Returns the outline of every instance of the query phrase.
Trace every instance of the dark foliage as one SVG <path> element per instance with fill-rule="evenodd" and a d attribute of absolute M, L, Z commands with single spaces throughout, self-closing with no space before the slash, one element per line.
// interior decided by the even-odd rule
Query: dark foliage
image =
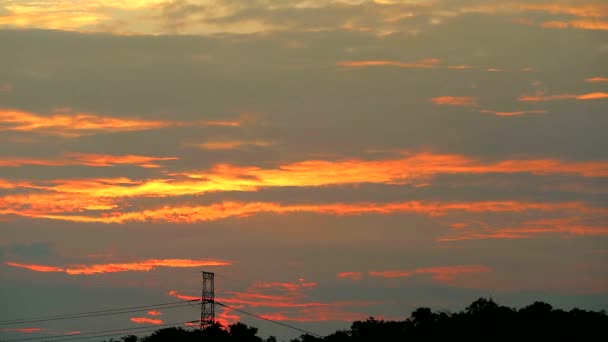
<path fill-rule="evenodd" d="M 412 312 L 411 317 L 403 321 L 387 321 L 370 318 L 364 321 L 354 321 L 349 330 L 337 331 L 325 337 L 317 337 L 306 334 L 290 342 L 372 342 L 457 340 L 468 341 L 563 340 L 580 341 L 605 339 L 608 329 L 608 316 L 605 311 L 596 312 L 577 309 L 566 311 L 555 309 L 547 303 L 537 302 L 518 310 L 497 304 L 491 299 L 480 298 L 472 303 L 464 310 L 456 313 L 434 312 L 428 308 L 419 308 Z M 120 341 L 127 342 L 205 341 L 222 342 L 277 342 L 276 338 L 272 336 L 265 340 L 257 336 L 257 329 L 241 323 L 236 323 L 223 330 L 219 323 L 203 331 L 174 328 L 161 329 L 146 337 L 125 336 Z"/>

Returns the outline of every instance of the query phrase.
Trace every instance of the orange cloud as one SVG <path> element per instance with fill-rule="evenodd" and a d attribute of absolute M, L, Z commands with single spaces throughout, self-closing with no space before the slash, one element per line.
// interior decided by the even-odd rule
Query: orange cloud
<path fill-rule="evenodd" d="M 159 267 L 171 267 L 178 268 L 210 266 L 228 266 L 232 264 L 226 261 L 212 260 L 200 260 L 178 259 L 149 259 L 143 261 L 127 263 L 116 263 L 85 265 L 72 265 L 65 268 L 61 267 L 27 264 L 23 264 L 11 262 L 4 262 L 10 266 L 24 268 L 39 272 L 63 272 L 72 275 L 88 275 L 104 273 L 111 273 L 133 271 L 149 271 Z"/>
<path fill-rule="evenodd" d="M 608 5 L 598 2 L 596 3 L 579 4 L 557 3 L 522 3 L 518 5 L 521 6 L 525 9 L 531 11 L 537 11 L 548 12 L 554 14 L 565 14 L 578 17 L 595 18 L 608 17 Z"/>
<path fill-rule="evenodd" d="M 593 78 L 589 78 L 585 79 L 585 82 L 591 83 L 608 82 L 608 77 L 591 77 Z"/>
<path fill-rule="evenodd" d="M 267 282 L 259 281 L 254 283 L 243 292 L 235 291 L 226 292 L 216 297 L 216 301 L 237 308 L 256 308 L 256 310 L 263 308 L 281 309 L 281 312 L 268 313 L 266 318 L 284 321 L 322 321 L 359 319 L 361 315 L 343 311 L 343 307 L 366 306 L 378 304 L 378 302 L 346 301 L 326 303 L 308 300 L 305 292 L 317 286 L 316 282 L 311 282 L 304 279 L 298 279 L 291 282 Z M 230 324 L 241 319 L 234 310 L 224 307 L 218 315 L 218 320 L 224 324 Z M 175 291 L 170 291 L 169 295 L 182 299 L 201 299 L 198 297 L 182 295 Z"/>
<path fill-rule="evenodd" d="M 440 97 L 435 97 L 430 99 L 430 101 L 437 105 L 459 106 L 462 107 L 477 107 L 478 105 L 476 99 L 472 97 L 463 97 L 445 96 Z"/>
<path fill-rule="evenodd" d="M 516 239 L 533 238 L 540 235 L 553 234 L 559 234 L 567 237 L 576 236 L 608 236 L 608 225 L 593 225 L 584 223 L 577 217 L 566 217 L 568 218 L 547 219 L 543 219 L 523 222 L 520 226 L 511 228 L 486 229 L 478 230 L 469 230 L 461 231 L 457 236 L 445 237 L 438 239 L 438 241 L 447 242 L 468 240 L 491 239 Z"/>
<path fill-rule="evenodd" d="M 541 102 L 559 100 L 575 99 L 576 100 L 588 100 L 603 99 L 608 98 L 608 93 L 598 92 L 593 93 L 583 94 L 578 95 L 574 94 L 569 94 L 547 95 L 541 94 L 526 96 L 521 96 L 518 101 L 525 102 Z"/>
<path fill-rule="evenodd" d="M 323 322 L 334 321 L 351 322 L 359 320 L 363 320 L 367 318 L 367 315 L 353 312 L 343 311 L 333 307 L 318 307 L 314 308 L 308 308 L 300 310 L 296 312 L 278 312 L 262 314 L 261 316 L 267 319 L 278 321 L 307 322 Z"/>
<path fill-rule="evenodd" d="M 110 215 L 95 216 L 73 215 L 59 215 L 28 212 L 11 212 L 12 214 L 30 217 L 77 222 L 91 222 L 120 224 L 128 222 L 157 222 L 192 223 L 219 220 L 234 217 L 246 217 L 262 213 L 287 214 L 300 212 L 333 215 L 349 215 L 378 214 L 383 215 L 399 213 L 413 213 L 434 216 L 444 215 L 450 211 L 473 212 L 517 212 L 534 210 L 539 211 L 578 210 L 582 212 L 599 213 L 605 213 L 606 209 L 590 207 L 582 203 L 576 202 L 552 203 L 543 203 L 508 201 L 454 202 L 408 201 L 391 203 L 346 203 L 307 205 L 283 205 L 279 203 L 265 202 L 225 202 L 204 206 L 184 206 L 166 207 L 135 212 L 117 212 Z"/>
<path fill-rule="evenodd" d="M 561 21 L 551 21 L 542 23 L 541 26 L 545 28 L 557 28 L 561 29 L 570 28 L 590 30 L 608 30 L 608 22 L 592 20 L 574 20 L 569 22 Z"/>
<path fill-rule="evenodd" d="M 592 207 L 580 202 L 542 203 L 510 201 L 452 202 L 408 201 L 388 203 L 345 203 L 306 205 L 286 205 L 270 202 L 225 202 L 203 206 L 184 206 L 166 207 L 135 212 L 117 212 L 109 215 L 95 216 L 73 215 L 61 215 L 38 213 L 27 211 L 18 212 L 14 211 L 9 213 L 21 216 L 78 222 L 91 222 L 120 224 L 128 222 L 159 222 L 192 223 L 221 220 L 233 217 L 246 217 L 262 213 L 286 214 L 295 213 L 312 213 L 330 215 L 359 215 L 368 214 L 385 215 L 399 213 L 412 213 L 433 216 L 441 216 L 453 211 L 470 212 L 504 212 L 576 210 L 589 213 L 606 213 L 605 209 Z M 0 214 L 6 214 L 10 212 L 0 210 Z"/>
<path fill-rule="evenodd" d="M 49 159 L 39 158 L 5 157 L 0 158 L 0 167 L 19 167 L 25 165 L 50 166 L 57 166 L 80 165 L 96 167 L 108 167 L 118 165 L 134 165 L 145 168 L 158 168 L 161 166 L 154 162 L 161 161 L 176 160 L 179 158 L 171 157 L 154 157 L 135 155 L 113 155 L 99 154 L 77 153 L 70 153 L 61 157 Z"/>
<path fill-rule="evenodd" d="M 430 274 L 434 280 L 441 282 L 449 281 L 458 276 L 463 274 L 478 273 L 484 273 L 492 271 L 488 267 L 481 265 L 458 265 L 454 266 L 449 266 L 425 268 L 417 268 L 419 269 L 400 271 L 401 270 L 383 271 L 370 271 L 369 275 L 373 277 L 392 278 L 397 278 L 410 277 L 415 275 Z"/>
<path fill-rule="evenodd" d="M 159 319 L 154 319 L 146 317 L 133 317 L 129 319 L 131 320 L 129 321 L 140 324 L 147 324 L 160 325 L 164 323 L 163 320 Z"/>
<path fill-rule="evenodd" d="M 136 155 L 114 155 L 98 154 L 76 153 L 67 154 L 67 158 L 71 158 L 78 162 L 84 163 L 82 165 L 101 167 L 105 166 L 124 165 L 135 165 L 146 168 L 157 168 L 161 166 L 153 162 L 176 160 L 179 158 L 173 157 L 155 157 Z"/>
<path fill-rule="evenodd" d="M 119 206 L 110 198 L 104 198 L 89 196 L 84 196 L 79 194 L 51 193 L 29 193 L 27 194 L 17 194 L 0 197 L 0 214 L 11 215 L 29 216 L 38 213 L 46 213 L 48 214 L 70 212 L 75 213 L 89 211 L 101 211 L 114 209 Z M 2 185 L 0 181 L 0 189 Z M 18 187 L 14 185 L 12 188 Z"/>
<path fill-rule="evenodd" d="M 474 67 L 466 65 L 455 65 L 451 66 L 441 65 L 442 61 L 440 59 L 432 58 L 417 60 L 419 61 L 408 62 L 389 60 L 371 60 L 349 61 L 340 61 L 335 64 L 340 67 L 351 68 L 385 67 L 411 68 L 418 69 L 433 69 L 437 68 L 458 69 L 469 69 Z"/>
<path fill-rule="evenodd" d="M 277 168 L 262 168 L 251 166 L 236 166 L 228 164 L 220 164 L 207 171 L 169 174 L 174 179 L 153 179 L 134 181 L 126 178 L 74 180 L 57 180 L 40 184 L 21 183 L 20 186 L 64 195 L 79 194 L 83 197 L 110 198 L 144 196 L 153 197 L 190 195 L 221 191 L 256 191 L 261 188 L 274 187 L 306 187 L 368 183 L 393 184 L 412 184 L 439 174 L 525 173 L 540 175 L 553 174 L 571 174 L 587 177 L 608 177 L 608 162 L 600 161 L 566 161 L 554 159 L 518 159 L 493 162 L 483 162 L 460 155 L 423 153 L 405 154 L 401 159 L 367 160 L 354 159 L 337 161 L 311 160 L 281 165 Z M 14 186 L 9 183 L 1 186 Z"/>
<path fill-rule="evenodd" d="M 179 299 L 186 300 L 193 300 L 191 301 L 201 300 L 201 297 L 192 296 L 180 294 L 178 291 L 172 290 L 168 292 L 169 295 L 175 297 Z"/>
<path fill-rule="evenodd" d="M 536 110 L 516 111 L 504 112 L 489 110 L 480 110 L 481 113 L 490 114 L 492 114 L 498 116 L 518 116 L 528 114 L 542 114 L 547 112 L 544 110 Z"/>
<path fill-rule="evenodd" d="M 363 277 L 363 273 L 361 272 L 342 272 L 337 274 L 338 277 L 348 279 L 357 280 L 361 280 Z"/>
<path fill-rule="evenodd" d="M 156 310 L 150 310 L 152 311 L 148 311 L 147 314 L 151 316 L 159 316 L 163 314 L 160 311 Z"/>
<path fill-rule="evenodd" d="M 186 122 L 155 120 L 149 120 L 130 118 L 122 118 L 85 113 L 67 113 L 53 114 L 49 116 L 43 116 L 23 111 L 11 110 L 0 110 L 0 131 L 32 132 L 41 134 L 56 135 L 64 137 L 76 137 L 96 134 L 104 132 L 108 133 L 138 131 L 153 130 L 170 127 L 191 126 L 239 126 L 241 121 L 208 121 Z"/>
<path fill-rule="evenodd" d="M 231 309 L 230 308 L 222 307 L 221 311 L 219 313 L 216 318 L 218 322 L 224 326 L 228 326 L 232 324 L 236 323 L 240 321 L 240 316 Z"/>
<path fill-rule="evenodd" d="M 575 98 L 578 100 L 589 100 L 600 99 L 604 99 L 608 98 L 608 93 L 600 92 L 594 92 L 596 93 L 592 93 L 579 95 Z"/>
<path fill-rule="evenodd" d="M 5 262 L 6 265 L 19 268 L 23 268 L 38 272 L 64 272 L 65 270 L 64 268 L 51 266 L 38 265 L 30 264 L 25 264 L 13 262 Z"/>
<path fill-rule="evenodd" d="M 387 184 L 429 184 L 429 178 L 442 174 L 452 174 L 527 173 L 536 175 L 559 174 L 568 174 L 586 177 L 608 177 L 608 161 L 569 161 L 554 159 L 519 159 L 485 162 L 460 155 L 424 153 L 410 154 L 403 153 L 402 158 L 375 160 L 350 159 L 334 161 L 322 160 L 311 160 L 286 164 L 273 168 L 220 164 L 206 171 L 177 174 L 167 174 L 171 179 L 132 180 L 127 178 L 67 179 L 32 182 L 11 181 L 0 179 L 0 188 L 26 190 L 28 192 L 0 196 L 0 215 L 86 222 L 121 223 L 135 221 L 198 222 L 245 216 L 263 212 L 280 214 L 298 212 L 343 215 L 366 214 L 386 214 L 399 212 L 442 213 L 444 209 L 455 210 L 454 204 L 421 202 L 415 201 L 391 203 L 343 203 L 312 205 L 284 205 L 279 203 L 257 202 L 226 202 L 202 206 L 165 206 L 138 211 L 127 201 L 132 197 L 157 197 L 161 198 L 199 194 L 222 191 L 257 191 L 264 188 L 277 187 L 302 187 L 331 186 L 366 183 Z M 105 164 L 112 162 L 141 162 L 149 165 L 150 160 L 115 160 L 91 158 L 90 162 Z M 505 201 L 489 204 L 485 204 L 487 208 L 505 206 Z M 462 203 L 463 207 L 480 207 L 479 203 Z M 521 203 L 514 201 L 510 208 L 514 208 Z"/>

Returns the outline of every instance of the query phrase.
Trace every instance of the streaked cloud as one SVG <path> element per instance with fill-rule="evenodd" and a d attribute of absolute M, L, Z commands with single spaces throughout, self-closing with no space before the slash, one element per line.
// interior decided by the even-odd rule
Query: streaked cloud
<path fill-rule="evenodd" d="M 263 168 L 252 166 L 238 166 L 227 164 L 219 164 L 207 171 L 196 172 L 170 173 L 170 176 L 177 177 L 181 175 L 182 179 L 164 179 L 132 180 L 127 178 L 71 180 L 56 180 L 49 184 L 20 183 L 19 186 L 65 194 L 84 194 L 91 197 L 108 198 L 139 196 L 177 196 L 222 191 L 256 191 L 261 188 L 276 187 L 307 187 L 364 183 L 395 184 L 411 184 L 441 174 L 458 174 L 525 173 L 538 175 L 559 174 L 570 174 L 585 177 L 604 177 L 608 175 L 608 161 L 570 161 L 554 159 L 518 159 L 493 162 L 483 162 L 462 155 L 423 153 L 403 153 L 404 158 L 376 160 L 347 159 L 338 161 L 322 160 L 310 160 L 286 164 L 276 168 Z"/>
<path fill-rule="evenodd" d="M 608 22 L 592 20 L 574 20 L 569 22 L 563 21 L 550 21 L 542 23 L 541 26 L 547 28 L 552 28 L 563 29 L 570 28 L 590 30 L 608 30 Z"/>
<path fill-rule="evenodd" d="M 252 147 L 269 147 L 275 145 L 275 143 L 271 141 L 259 140 L 218 140 L 216 141 L 209 141 L 198 144 L 188 144 L 188 146 L 196 147 L 207 150 L 229 150 L 244 149 Z"/>
<path fill-rule="evenodd" d="M 585 24 L 570 24 L 577 28 L 596 29 L 597 25 L 591 25 L 606 17 L 606 7 L 600 3 L 561 2 L 556 4 L 539 1 L 518 1 L 514 2 L 478 1 L 460 3 L 444 0 L 427 2 L 373 1 L 266 1 L 262 2 L 218 0 L 210 2 L 199 0 L 182 1 L 154 0 L 123 1 L 119 0 L 107 1 L 94 0 L 85 2 L 74 0 L 43 2 L 31 0 L 7 3 L 4 8 L 7 13 L 0 18 L 0 26 L 8 27 L 74 30 L 84 32 L 108 32 L 116 34 L 173 34 L 177 33 L 211 35 L 220 33 L 243 34 L 298 31 L 320 32 L 340 30 L 350 32 L 372 33 L 380 37 L 402 32 L 414 34 L 423 29 L 439 25 L 452 18 L 468 14 L 487 15 L 529 16 L 537 13 L 560 20 L 565 16 L 571 17 L 573 23 L 580 22 Z M 418 18 L 426 18 L 414 27 L 409 23 Z M 333 20 L 325 19 L 324 13 L 328 13 Z"/>
<path fill-rule="evenodd" d="M 456 234 L 439 238 L 438 241 L 448 242 L 453 241 L 495 239 L 525 239 L 544 236 L 551 234 L 568 237 L 585 236 L 593 237 L 608 236 L 608 225 L 600 223 L 591 224 L 580 218 L 574 215 L 574 217 L 556 218 L 531 220 L 523 222 L 518 225 L 510 227 L 500 227 L 496 228 L 485 225 L 482 227 L 461 229 Z"/>
<path fill-rule="evenodd" d="M 604 99 L 608 98 L 608 93 L 602 92 L 593 92 L 595 93 L 579 94 L 566 94 L 546 95 L 542 94 L 532 95 L 525 95 L 520 97 L 518 101 L 525 102 L 542 102 L 560 100 L 567 100 L 571 99 L 578 100 L 593 100 Z"/>
<path fill-rule="evenodd" d="M 30 132 L 39 134 L 54 135 L 70 138 L 105 133 L 127 132 L 153 130 L 171 127 L 198 126 L 225 126 L 236 127 L 240 126 L 241 122 L 237 120 L 233 121 L 225 120 L 213 121 L 215 120 L 203 120 L 195 122 L 165 121 L 167 120 L 149 120 L 134 118 L 123 118 L 86 113 L 55 113 L 48 116 L 44 116 L 24 111 L 10 110 L 0 110 L 0 131 Z"/>
<path fill-rule="evenodd" d="M 45 330 L 47 329 L 41 328 L 33 328 L 29 327 L 31 328 L 0 328 L 0 332 L 10 332 L 29 333 L 33 333 L 40 332 Z"/>
<path fill-rule="evenodd" d="M 498 116 L 519 116 L 529 114 L 543 114 L 548 112 L 545 110 L 533 110 L 511 111 L 501 111 L 487 110 L 483 109 L 485 110 L 480 110 L 480 112 L 486 114 L 490 114 Z"/>
<path fill-rule="evenodd" d="M 381 67 L 393 67 L 413 69 L 435 69 L 439 68 L 454 69 L 469 69 L 474 67 L 466 65 L 444 65 L 440 59 L 434 58 L 428 58 L 410 62 L 390 60 L 361 60 L 357 61 L 351 60 L 337 62 L 335 66 L 346 68 L 358 68 Z"/>
<path fill-rule="evenodd" d="M 593 77 L 585 79 L 585 82 L 592 83 L 608 82 L 608 77 Z"/>
<path fill-rule="evenodd" d="M 51 158 L 35 158 L 13 157 L 0 157 L 0 167 L 18 167 L 26 165 L 47 166 L 60 166 L 79 165 L 95 167 L 109 167 L 119 165 L 132 165 L 147 168 L 158 168 L 162 166 L 156 162 L 163 161 L 177 160 L 179 158 L 173 157 L 156 157 L 136 155 L 115 155 L 101 154 L 79 153 L 70 153 L 59 157 Z"/>
<path fill-rule="evenodd" d="M 133 317 L 129 319 L 132 322 L 140 324 L 148 324 L 157 325 L 161 325 L 165 322 L 161 319 L 155 319 L 147 317 Z"/>
<path fill-rule="evenodd" d="M 162 312 L 158 310 L 153 310 L 146 312 L 147 315 L 154 316 L 158 316 L 162 315 Z"/>
<path fill-rule="evenodd" d="M 263 314 L 261 315 L 266 318 L 281 321 L 319 322 L 330 321 L 349 321 L 353 319 L 363 319 L 366 315 L 344 309 L 347 308 L 365 307 L 378 304 L 378 302 L 354 301 L 341 301 L 325 302 L 309 300 L 308 291 L 317 287 L 317 283 L 302 278 L 289 282 L 282 282 L 274 281 L 270 282 L 258 281 L 249 286 L 243 291 L 230 291 L 216 295 L 216 301 L 241 308 L 251 308 L 257 310 L 282 310 Z M 225 308 L 217 315 L 222 323 L 229 323 L 238 321 L 240 317 L 238 313 L 229 308 Z M 171 290 L 168 295 L 185 300 L 195 300 L 201 298 L 193 296 L 184 295 L 177 291 Z"/>
<path fill-rule="evenodd" d="M 542 2 L 538 3 L 530 2 L 522 2 L 517 4 L 528 11 L 536 11 L 547 12 L 553 14 L 565 14 L 578 17 L 591 18 L 595 18 L 608 17 L 608 5 L 602 3 L 598 1 L 599 2 L 589 2 L 585 3 L 577 2 Z"/>
<path fill-rule="evenodd" d="M 84 264 L 61 267 L 10 262 L 5 262 L 6 265 L 19 268 L 23 268 L 38 272 L 62 272 L 71 275 L 89 275 L 107 273 L 125 272 L 134 271 L 150 271 L 159 267 L 186 268 L 195 267 L 230 266 L 230 262 L 218 260 L 201 260 L 179 259 L 150 259 L 140 261 L 125 263 L 118 263 L 96 264 L 88 265 Z"/>
<path fill-rule="evenodd" d="M 361 272 L 341 272 L 337 274 L 337 277 L 342 278 L 356 280 L 361 280 L 363 277 L 363 273 Z"/>
<path fill-rule="evenodd" d="M 369 275 L 373 277 L 392 278 L 399 278 L 410 277 L 416 275 L 422 275 L 429 274 L 435 280 L 439 282 L 446 282 L 451 280 L 454 278 L 464 274 L 491 272 L 491 269 L 482 265 L 457 265 L 455 266 L 445 266 L 439 267 L 421 268 L 410 270 L 401 270 L 379 271 L 370 271 Z"/>
<path fill-rule="evenodd" d="M 446 96 L 442 96 L 440 97 L 434 97 L 429 100 L 436 105 L 443 105 L 461 107 L 475 107 L 479 106 L 476 99 L 474 97 L 464 96 L 466 97 Z"/>
<path fill-rule="evenodd" d="M 202 298 L 199 296 L 185 295 L 180 293 L 180 291 L 172 290 L 171 289 L 168 293 L 168 295 L 182 300 L 199 300 Z"/>
<path fill-rule="evenodd" d="M 123 224 L 129 222 L 158 222 L 191 223 L 213 221 L 231 218 L 241 218 L 264 213 L 282 214 L 299 213 L 312 213 L 326 215 L 384 215 L 400 213 L 412 213 L 430 216 L 442 216 L 449 212 L 489 213 L 510 212 L 575 210 L 588 213 L 607 213 L 606 209 L 593 207 L 577 202 L 553 203 L 506 201 L 468 202 L 442 202 L 409 201 L 390 203 L 347 203 L 299 205 L 287 205 L 270 202 L 225 202 L 204 206 L 167 206 L 160 208 L 140 211 L 120 212 L 116 211 L 109 215 L 94 216 L 49 214 L 42 212 L 0 210 L 0 214 L 12 214 L 27 217 L 66 221 L 114 224 Z"/>
<path fill-rule="evenodd" d="M 6 265 L 19 268 L 23 268 L 38 272 L 63 272 L 64 268 L 52 266 L 39 265 L 29 264 L 25 264 L 13 262 L 5 262 Z"/>

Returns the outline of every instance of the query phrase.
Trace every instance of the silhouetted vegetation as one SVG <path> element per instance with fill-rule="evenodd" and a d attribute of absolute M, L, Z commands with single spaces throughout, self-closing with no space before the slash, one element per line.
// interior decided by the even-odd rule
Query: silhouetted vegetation
<path fill-rule="evenodd" d="M 379 341 L 383 342 L 402 341 L 433 341 L 437 340 L 468 341 L 562 340 L 582 341 L 587 340 L 602 340 L 606 338 L 608 330 L 608 316 L 605 311 L 588 311 L 575 308 L 569 311 L 557 309 L 546 303 L 536 302 L 518 310 L 497 304 L 491 299 L 480 298 L 461 311 L 455 313 L 443 312 L 435 312 L 428 308 L 419 308 L 412 312 L 411 317 L 403 321 L 388 321 L 369 318 L 364 321 L 354 321 L 349 330 L 337 331 L 325 337 L 317 337 L 306 334 L 290 342 L 315 342 L 319 341 L 340 342 L 356 342 Z M 257 336 L 258 329 L 241 323 L 236 323 L 224 329 L 221 325 L 217 324 L 203 331 L 178 328 L 161 329 L 146 337 L 126 336 L 119 341 L 128 342 L 202 341 L 233 342 L 277 342 L 275 336 L 264 339 Z"/>

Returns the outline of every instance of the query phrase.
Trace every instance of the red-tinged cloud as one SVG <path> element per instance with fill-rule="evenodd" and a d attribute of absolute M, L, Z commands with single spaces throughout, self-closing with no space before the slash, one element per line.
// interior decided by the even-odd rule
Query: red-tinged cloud
<path fill-rule="evenodd" d="M 608 5 L 600 1 L 595 2 L 581 3 L 550 2 L 544 3 L 530 3 L 522 2 L 519 6 L 529 11 L 538 11 L 547 12 L 553 14 L 562 14 L 585 18 L 597 18 L 608 17 Z"/>
<path fill-rule="evenodd" d="M 15 263 L 16 262 L 4 262 L 9 266 L 29 269 L 33 271 L 42 272 L 63 272 L 72 275 L 88 275 L 106 273 L 110 273 L 134 271 L 150 271 L 159 267 L 169 267 L 178 268 L 195 267 L 228 266 L 232 264 L 226 261 L 212 260 L 200 260 L 178 259 L 150 259 L 142 261 L 127 263 L 115 263 L 84 265 L 72 265 L 65 267 L 60 267 L 40 265 Z"/>
<path fill-rule="evenodd" d="M 480 110 L 480 112 L 486 114 L 490 114 L 498 116 L 503 116 L 507 117 L 512 116 L 519 116 L 529 114 L 543 114 L 547 112 L 546 110 L 535 110 L 513 111 L 502 111 L 484 110 Z"/>
<path fill-rule="evenodd" d="M 168 292 L 168 295 L 172 296 L 179 299 L 186 300 L 200 300 L 201 298 L 202 297 L 191 296 L 182 294 L 177 291 L 173 290 L 172 290 Z"/>
<path fill-rule="evenodd" d="M 448 266 L 425 268 L 420 268 L 412 270 L 401 270 L 379 271 L 370 271 L 369 275 L 373 277 L 392 278 L 399 278 L 410 277 L 416 275 L 421 275 L 428 274 L 432 276 L 432 279 L 441 282 L 451 281 L 454 278 L 463 274 L 480 273 L 484 273 L 492 271 L 488 267 L 481 265 L 457 265 L 455 266 Z"/>
<path fill-rule="evenodd" d="M 385 215 L 401 213 L 410 213 L 431 216 L 441 216 L 451 212 L 486 212 L 490 213 L 505 212 L 544 211 L 556 211 L 575 210 L 587 213 L 606 213 L 607 209 L 594 207 L 578 202 L 545 203 L 535 202 L 500 201 L 460 202 L 442 202 L 409 201 L 392 203 L 347 203 L 304 205 L 284 205 L 279 203 L 261 202 L 226 202 L 205 206 L 185 207 L 166 207 L 135 212 L 118 212 L 105 216 L 62 215 L 36 214 L 29 212 L 23 212 L 18 214 L 29 217 L 78 222 L 123 224 L 129 222 L 158 222 L 191 223 L 221 220 L 231 218 L 243 218 L 262 213 L 284 214 L 301 213 L 310 213 L 328 215 Z M 134 268 L 153 267 L 147 264 L 143 266 L 128 264 L 124 266 Z M 106 267 L 101 264 L 100 268 Z"/>
<path fill-rule="evenodd" d="M 5 262 L 6 265 L 19 268 L 23 268 L 38 272 L 64 272 L 65 270 L 64 268 L 52 266 L 39 265 L 31 264 L 25 264 L 13 262 Z"/>
<path fill-rule="evenodd" d="M 442 105 L 460 107 L 477 107 L 478 104 L 475 98 L 466 96 L 465 97 L 445 96 L 435 97 L 429 100 L 436 105 Z"/>
<path fill-rule="evenodd" d="M 368 317 L 364 314 L 353 312 L 343 311 L 333 307 L 320 307 L 316 308 L 309 308 L 300 310 L 296 312 L 278 312 L 262 314 L 261 316 L 267 319 L 278 321 L 307 322 L 325 322 L 334 321 L 351 322 L 359 320 L 363 320 Z"/>
<path fill-rule="evenodd" d="M 474 229 L 466 229 L 453 236 L 442 237 L 437 241 L 446 242 L 471 240 L 494 239 L 526 239 L 539 237 L 554 234 L 565 237 L 582 236 L 596 237 L 603 236 L 608 236 L 608 225 L 593 225 L 580 220 L 578 217 L 567 217 L 565 218 L 533 220 L 524 222 L 515 227 Z"/>
<path fill-rule="evenodd" d="M 220 311 L 216 318 L 217 321 L 224 326 L 228 326 L 235 323 L 239 322 L 241 317 L 233 310 L 229 308 L 223 307 Z"/>
<path fill-rule="evenodd" d="M 23 216 L 28 213 L 45 213 L 49 214 L 71 212 L 73 213 L 91 211 L 102 211 L 115 209 L 118 206 L 112 198 L 85 196 L 78 194 L 52 193 L 28 193 L 24 194 L 17 194 L 0 197 L 0 212 L 6 215 L 10 214 Z"/>
<path fill-rule="evenodd" d="M 40 332 L 45 330 L 47 329 L 39 328 L 0 328 L 0 332 L 14 332 L 27 333 L 31 333 Z"/>
<path fill-rule="evenodd" d="M 550 21 L 542 23 L 541 26 L 545 28 L 552 28 L 563 29 L 570 28 L 588 30 L 608 30 L 608 22 L 603 21 L 591 20 L 574 20 L 569 22 L 565 21 Z"/>
<path fill-rule="evenodd" d="M 593 77 L 585 79 L 585 82 L 592 83 L 608 82 L 608 77 Z"/>
<path fill-rule="evenodd" d="M 608 97 L 608 93 L 600 92 L 594 92 L 596 93 L 591 93 L 579 95 L 577 96 L 577 100 L 588 100 L 603 99 L 607 99 Z"/>
<path fill-rule="evenodd" d="M 547 95 L 541 94 L 522 96 L 519 99 L 519 101 L 524 102 L 543 102 L 559 100 L 566 100 L 570 99 L 579 100 L 593 100 L 604 99 L 608 98 L 608 93 L 600 92 L 593 92 L 595 93 L 579 94 L 581 95 L 573 94 L 569 94 Z"/>
<path fill-rule="evenodd" d="M 257 191 L 264 188 L 333 186 L 366 183 L 406 185 L 428 184 L 432 177 L 443 174 L 460 174 L 527 173 L 537 175 L 568 174 L 586 177 L 608 177 L 608 161 L 571 161 L 555 159 L 519 159 L 485 162 L 461 155 L 425 153 L 404 154 L 402 158 L 374 160 L 349 159 L 333 161 L 327 160 L 310 160 L 280 165 L 274 168 L 263 168 L 252 166 L 218 165 L 206 171 L 166 175 L 174 178 L 134 180 L 126 178 L 68 179 L 31 182 L 0 180 L 0 187 L 28 192 L 0 196 L 0 215 L 81 222 L 122 223 L 133 221 L 195 222 L 219 220 L 234 217 L 244 217 L 264 212 L 279 214 L 303 212 L 338 215 L 373 214 L 388 214 L 400 212 L 440 213 L 443 206 L 431 203 L 414 201 L 393 203 L 348 203 L 293 205 L 263 202 L 225 202 L 202 206 L 169 205 L 137 211 L 129 202 L 130 198 L 145 197 L 165 198 L 225 191 Z M 479 203 L 462 203 L 462 207 L 479 208 Z M 486 208 L 502 206 L 507 203 L 487 203 Z M 455 208 L 448 206 L 449 210 L 472 210 Z M 512 209 L 519 204 L 509 204 Z"/>
<path fill-rule="evenodd" d="M 147 312 L 147 315 L 154 316 L 159 316 L 163 314 L 160 311 L 156 310 L 152 310 Z"/>
<path fill-rule="evenodd" d="M 226 291 L 216 296 L 216 301 L 237 308 L 246 310 L 251 309 L 257 311 L 266 309 L 281 310 L 280 312 L 269 313 L 267 318 L 285 321 L 308 321 L 313 322 L 337 320 L 351 321 L 360 318 L 359 314 L 343 311 L 344 307 L 365 307 L 380 304 L 376 302 L 352 301 L 328 302 L 329 303 L 309 300 L 306 292 L 318 285 L 314 282 L 298 279 L 291 282 L 269 282 L 259 281 L 254 283 L 244 291 Z M 240 317 L 232 310 L 224 307 L 218 315 L 220 322 L 230 324 L 238 321 Z M 200 298 L 181 294 L 177 291 L 170 291 L 168 295 L 185 300 Z"/>
<path fill-rule="evenodd" d="M 337 274 L 338 277 L 341 278 L 355 280 L 361 280 L 363 277 L 363 273 L 361 272 L 342 272 Z"/>
<path fill-rule="evenodd" d="M 309 160 L 281 165 L 276 168 L 263 168 L 252 166 L 238 166 L 227 164 L 220 164 L 207 171 L 169 174 L 173 179 L 151 179 L 136 181 L 123 178 L 116 179 L 58 180 L 33 185 L 23 184 L 24 187 L 47 191 L 56 194 L 80 194 L 82 198 L 109 198 L 142 196 L 155 197 L 181 196 L 223 191 L 256 191 L 261 188 L 276 187 L 308 187 L 368 183 L 391 184 L 412 184 L 439 174 L 525 173 L 540 175 L 555 174 L 574 174 L 586 177 L 608 177 L 608 161 L 570 161 L 554 159 L 518 159 L 493 162 L 484 162 L 461 155 L 424 153 L 410 154 L 404 153 L 404 157 L 399 159 L 369 160 L 351 159 L 334 161 L 324 160 Z"/>
<path fill-rule="evenodd" d="M 474 67 L 466 65 L 443 65 L 441 59 L 431 58 L 409 62 L 405 61 L 385 60 L 377 60 L 341 61 L 336 63 L 336 66 L 347 68 L 358 68 L 381 67 L 395 67 L 400 68 L 423 69 L 435 69 L 439 68 L 456 69 L 469 69 Z"/>
<path fill-rule="evenodd" d="M 142 324 L 162 325 L 164 323 L 162 319 L 154 319 L 146 317 L 133 317 L 129 319 L 131 320 L 130 321 L 135 323 Z"/>
<path fill-rule="evenodd" d="M 318 284 L 314 282 L 309 282 L 302 278 L 301 278 L 296 281 L 292 282 L 264 282 L 260 281 L 255 283 L 252 287 L 265 289 L 274 288 L 283 289 L 292 291 L 293 290 L 298 290 L 306 288 L 315 288 Z"/>
<path fill-rule="evenodd" d="M 158 168 L 162 166 L 155 162 L 162 161 L 176 160 L 179 158 L 173 157 L 155 157 L 136 155 L 114 155 L 98 154 L 76 153 L 66 154 L 66 155 L 50 159 L 46 158 L 34 158 L 12 157 L 0 157 L 0 167 L 19 167 L 25 165 L 50 166 L 60 166 L 81 165 L 95 167 L 108 167 L 118 165 L 133 165 L 145 168 Z"/>
<path fill-rule="evenodd" d="M 0 109 L 0 131 L 34 132 L 39 134 L 56 135 L 66 137 L 76 137 L 96 134 L 101 133 L 108 133 L 138 131 L 154 130 L 171 127 L 194 126 L 239 126 L 242 121 L 206 121 L 188 122 L 153 120 L 148 120 L 136 118 L 123 118 L 86 113 L 62 113 L 45 116 L 23 111 Z"/>

